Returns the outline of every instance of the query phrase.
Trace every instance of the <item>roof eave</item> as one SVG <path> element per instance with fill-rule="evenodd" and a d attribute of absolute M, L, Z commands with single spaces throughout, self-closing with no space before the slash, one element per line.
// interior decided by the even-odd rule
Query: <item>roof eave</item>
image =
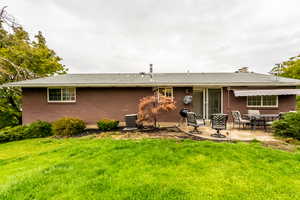
<path fill-rule="evenodd" d="M 18 83 L 6 84 L 2 85 L 2 87 L 16 87 L 31 88 L 36 87 L 40 88 L 45 87 L 148 87 L 163 86 L 184 87 L 203 86 L 201 87 L 208 86 L 221 86 L 225 87 L 230 86 L 300 86 L 300 83 L 293 83 L 271 82 L 249 83 L 242 82 L 238 83 L 203 83 L 199 84 L 195 83 L 166 83 L 160 82 L 162 83 L 140 83 L 132 84 L 134 83 L 127 84 L 121 83 L 123 84 L 97 84 L 73 83 L 69 83 L 41 84 L 16 84 Z"/>

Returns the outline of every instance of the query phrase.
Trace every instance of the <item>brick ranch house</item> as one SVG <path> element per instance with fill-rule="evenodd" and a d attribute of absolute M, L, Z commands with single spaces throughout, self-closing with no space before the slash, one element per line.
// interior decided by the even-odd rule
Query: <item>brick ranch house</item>
<path fill-rule="evenodd" d="M 38 120 L 52 121 L 65 116 L 70 117 L 76 117 L 83 120 L 88 124 L 94 124 L 101 118 L 117 119 L 124 122 L 124 115 L 128 114 L 137 113 L 139 100 L 143 97 L 153 95 L 155 90 L 157 90 L 164 95 L 173 97 L 176 102 L 177 109 L 161 116 L 159 120 L 162 122 L 177 122 L 180 118 L 179 111 L 183 108 L 187 108 L 201 115 L 205 118 L 209 118 L 212 113 L 225 113 L 229 114 L 232 110 L 239 110 L 242 114 L 247 112 L 248 109 L 256 109 L 267 114 L 291 111 L 296 109 L 296 96 L 300 91 L 296 86 L 300 86 L 300 80 L 278 77 L 271 75 L 243 72 L 237 72 L 233 73 L 125 73 L 78 74 L 57 75 L 50 77 L 11 83 L 4 85 L 7 87 L 21 87 L 23 95 L 22 101 L 23 119 L 23 123 L 26 124 Z M 189 104 L 184 104 L 183 100 L 186 95 L 192 96 L 192 102 Z"/>

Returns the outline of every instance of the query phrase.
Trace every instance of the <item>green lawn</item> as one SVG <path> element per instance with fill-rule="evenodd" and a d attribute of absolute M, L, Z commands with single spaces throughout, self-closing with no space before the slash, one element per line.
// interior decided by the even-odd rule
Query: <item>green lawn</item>
<path fill-rule="evenodd" d="M 243 143 L 222 143 L 191 141 L 161 140 L 156 139 L 142 140 L 125 140 L 74 138 L 70 139 L 36 139 L 0 144 L 0 199 L 82 199 L 179 199 L 285 199 L 300 199 L 300 152 L 292 153 L 262 147 L 258 142 L 249 144 Z"/>

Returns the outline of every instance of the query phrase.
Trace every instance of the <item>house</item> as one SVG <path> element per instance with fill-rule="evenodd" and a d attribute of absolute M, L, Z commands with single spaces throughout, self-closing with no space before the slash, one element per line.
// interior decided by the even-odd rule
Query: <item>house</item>
<path fill-rule="evenodd" d="M 162 94 L 171 97 L 176 101 L 177 109 L 160 117 L 160 121 L 167 122 L 177 122 L 180 118 L 179 111 L 183 108 L 187 108 L 207 118 L 214 113 L 229 113 L 233 110 L 238 110 L 246 114 L 248 109 L 256 109 L 261 111 L 261 113 L 277 113 L 295 110 L 296 102 L 296 95 L 300 93 L 300 89 L 296 89 L 296 86 L 300 86 L 300 80 L 286 78 L 270 75 L 239 71 L 234 73 L 124 73 L 75 74 L 57 75 L 50 77 L 11 83 L 4 85 L 10 87 L 21 87 L 23 95 L 22 103 L 23 115 L 23 123 L 26 124 L 38 120 L 52 121 L 65 116 L 72 117 L 77 117 L 84 120 L 89 124 L 95 124 L 100 118 L 108 118 L 123 121 L 124 115 L 128 114 L 137 113 L 139 100 L 143 97 L 153 95 L 156 89 Z M 183 100 L 186 95 L 192 96 L 192 102 L 189 104 L 184 104 Z"/>

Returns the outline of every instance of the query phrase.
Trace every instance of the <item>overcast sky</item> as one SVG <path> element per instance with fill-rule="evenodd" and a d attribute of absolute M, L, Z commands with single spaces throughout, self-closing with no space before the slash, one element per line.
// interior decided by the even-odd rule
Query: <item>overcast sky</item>
<path fill-rule="evenodd" d="M 235 71 L 238 67 L 248 66 L 251 71 L 265 73 L 269 72 L 273 65 L 300 53 L 300 0 L 175 0 L 38 0 L 2 0 L 0 4 L 8 6 L 7 12 L 15 16 L 18 22 L 32 35 L 41 30 L 46 37 L 49 47 L 55 50 L 59 56 L 63 58 L 63 62 L 69 69 L 71 73 L 104 72 L 133 72 L 148 71 L 149 62 L 154 64 L 154 72 L 200 72 Z"/>

